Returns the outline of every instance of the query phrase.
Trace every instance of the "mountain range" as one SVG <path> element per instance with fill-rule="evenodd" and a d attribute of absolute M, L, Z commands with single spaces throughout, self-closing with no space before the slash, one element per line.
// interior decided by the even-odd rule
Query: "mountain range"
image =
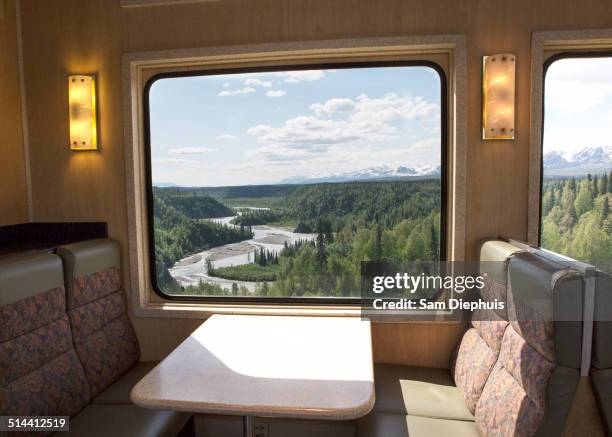
<path fill-rule="evenodd" d="M 563 152 L 556 150 L 549 151 L 544 154 L 543 158 L 544 176 L 562 176 L 583 175 L 589 173 L 601 173 L 608 171 L 612 168 L 612 146 L 586 147 L 572 153 Z"/>
<path fill-rule="evenodd" d="M 581 176 L 589 173 L 594 174 L 606 172 L 612 170 L 612 146 L 600 146 L 598 147 L 586 147 L 571 153 L 554 150 L 545 153 L 543 157 L 544 176 Z M 440 165 L 418 166 L 399 165 L 401 166 L 380 165 L 352 171 L 333 173 L 311 176 L 293 176 L 280 180 L 278 184 L 307 184 L 393 179 L 436 177 L 440 176 Z M 167 182 L 153 182 L 155 187 L 176 187 L 176 184 Z"/>
<path fill-rule="evenodd" d="M 313 176 L 295 176 L 283 179 L 278 183 L 283 184 L 308 184 L 321 183 L 357 181 L 398 178 L 409 178 L 438 177 L 440 174 L 440 165 L 434 166 L 433 165 L 420 167 L 400 166 L 394 167 L 387 165 L 378 166 L 352 171 Z"/>

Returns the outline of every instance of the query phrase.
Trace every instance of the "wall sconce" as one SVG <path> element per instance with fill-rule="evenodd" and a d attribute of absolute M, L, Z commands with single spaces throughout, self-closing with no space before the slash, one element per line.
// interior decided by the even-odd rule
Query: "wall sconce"
<path fill-rule="evenodd" d="M 515 68 L 516 62 L 514 54 L 498 54 L 483 57 L 483 75 L 482 140 L 497 140 L 501 139 L 510 140 L 515 139 Z"/>
<path fill-rule="evenodd" d="M 69 114 L 70 148 L 73 150 L 98 150 L 97 122 L 96 79 L 94 75 L 69 75 L 68 80 Z"/>

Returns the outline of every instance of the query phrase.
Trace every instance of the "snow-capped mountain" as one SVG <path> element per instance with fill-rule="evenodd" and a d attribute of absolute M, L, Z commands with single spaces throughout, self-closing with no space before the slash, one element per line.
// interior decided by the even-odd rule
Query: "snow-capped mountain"
<path fill-rule="evenodd" d="M 353 171 L 313 176 L 297 176 L 286 178 L 280 181 L 281 184 L 306 184 L 330 182 L 341 182 L 371 180 L 394 178 L 435 177 L 440 175 L 440 166 L 431 166 L 415 167 L 403 166 L 393 167 L 386 165 L 382 165 Z"/>
<path fill-rule="evenodd" d="M 612 146 L 600 147 L 585 147 L 573 153 L 566 153 L 556 150 L 550 151 L 544 154 L 543 159 L 543 163 L 545 175 L 576 175 L 597 172 L 602 172 L 612 168 Z"/>

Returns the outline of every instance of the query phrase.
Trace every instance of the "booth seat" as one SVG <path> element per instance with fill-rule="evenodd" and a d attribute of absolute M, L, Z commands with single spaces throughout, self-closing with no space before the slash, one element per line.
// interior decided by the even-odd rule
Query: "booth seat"
<path fill-rule="evenodd" d="M 71 416 L 70 430 L 57 435 L 80 436 L 176 436 L 191 418 L 188 414 L 144 409 L 133 405 L 128 397 L 131 387 L 156 363 L 139 363 L 138 344 L 126 311 L 124 294 L 120 286 L 119 249 L 117 243 L 104 239 L 75 244 L 58 249 L 58 255 L 49 253 L 25 256 L 9 256 L 0 260 L 0 344 L 0 415 Z"/>
<path fill-rule="evenodd" d="M 486 284 L 483 294 L 486 298 L 497 297 L 507 301 L 507 311 L 476 312 L 452 355 L 448 369 L 436 369 L 380 364 L 375 367 L 376 402 L 372 412 L 359 421 L 357 436 L 362 437 L 433 437 L 442 435 L 465 436 L 557 436 L 561 434 L 578 383 L 581 349 L 581 323 L 569 320 L 579 320 L 582 313 L 582 280 L 579 275 L 534 254 L 523 252 L 508 243 L 493 240 L 483 243 L 479 257 L 487 269 Z M 562 319 L 568 321 L 552 322 L 553 313 Z"/>

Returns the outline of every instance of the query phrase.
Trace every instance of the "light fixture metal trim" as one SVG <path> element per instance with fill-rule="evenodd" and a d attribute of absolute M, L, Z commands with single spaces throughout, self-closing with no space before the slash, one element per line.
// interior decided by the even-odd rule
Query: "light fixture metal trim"
<path fill-rule="evenodd" d="M 512 54 L 496 54 L 483 57 L 483 75 L 482 130 L 482 140 L 515 140 L 515 123 L 516 63 L 516 56 Z"/>
<path fill-rule="evenodd" d="M 97 108 L 96 79 L 96 75 L 69 75 L 68 80 L 69 132 L 69 140 L 71 150 L 79 151 L 86 150 L 98 150 Z"/>

